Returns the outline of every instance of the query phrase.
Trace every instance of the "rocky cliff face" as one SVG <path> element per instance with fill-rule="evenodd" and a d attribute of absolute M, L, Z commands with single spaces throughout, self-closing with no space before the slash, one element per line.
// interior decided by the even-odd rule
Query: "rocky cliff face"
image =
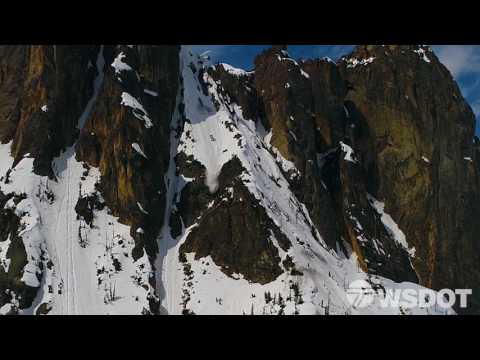
<path fill-rule="evenodd" d="M 28 249 L 20 251 L 18 256 L 11 255 L 14 242 L 4 248 L 5 265 L 1 270 L 17 280 L 18 287 L 0 281 L 0 289 L 10 294 L 7 298 L 15 311 L 39 306 L 33 302 L 45 286 L 50 297 L 73 291 L 73 285 L 81 292 L 80 285 L 65 284 L 74 269 L 65 266 L 74 261 L 71 246 L 88 249 L 96 241 L 93 233 L 105 243 L 102 251 L 93 249 L 90 258 L 100 293 L 104 293 L 105 305 L 116 299 L 114 275 L 134 278 L 137 286 L 146 289 L 148 306 L 143 306 L 137 295 L 134 301 L 139 303 L 140 312 L 158 312 L 158 304 L 154 297 L 155 277 L 147 270 L 153 263 L 157 247 L 156 237 L 162 223 L 165 198 L 164 174 L 168 166 L 170 123 L 177 96 L 178 82 L 178 48 L 167 46 L 12 46 L 2 48 L 2 80 L 1 84 L 2 140 L 6 147 L 2 165 L 4 172 L 2 191 L 10 191 L 7 197 L 22 195 L 32 208 L 26 212 L 18 211 L 16 216 L 7 214 L 10 222 L 5 223 L 6 231 L 10 231 L 11 237 L 30 232 L 28 224 L 20 219 L 26 215 L 37 215 L 33 227 L 38 229 L 32 238 L 36 255 L 32 255 L 33 279 L 28 286 L 26 275 L 28 262 L 22 259 L 29 255 Z M 120 274 L 125 266 L 117 255 L 122 252 L 125 261 L 137 263 L 136 275 Z M 32 159 L 31 174 L 22 174 L 33 178 L 26 181 L 9 178 L 17 169 L 29 170 L 28 159 Z M 45 272 L 43 255 L 55 256 L 58 261 L 52 275 Z M 57 237 L 67 237 L 65 255 L 58 254 Z M 57 234 L 50 233 L 45 217 L 57 218 L 55 227 Z M 74 300 L 68 300 L 61 311 L 76 312 Z M 59 213 L 47 215 L 42 207 L 44 202 Z M 116 217 L 120 223 L 116 226 L 128 225 L 127 231 L 115 229 Z M 17 231 L 9 230 L 16 222 L 24 223 Z M 28 300 L 21 290 L 25 287 L 30 289 Z M 51 309 L 50 301 L 41 304 L 43 309 Z M 11 266 L 23 260 L 23 265 Z M 24 234 L 24 247 L 28 244 Z M 145 265 L 145 257 L 151 258 Z"/>
<path fill-rule="evenodd" d="M 358 128 L 352 140 L 364 144 L 364 160 L 361 165 L 371 180 L 369 190 L 379 198 L 384 199 L 386 211 L 396 218 L 410 245 L 415 247 L 414 267 L 421 283 L 433 288 L 453 287 L 468 288 L 475 286 L 474 293 L 478 294 L 479 274 L 477 266 L 480 254 L 478 228 L 476 221 L 480 213 L 478 167 L 478 158 L 474 148 L 475 117 L 449 72 L 427 46 L 361 46 L 339 63 L 340 71 L 351 88 L 344 100 L 351 108 L 352 118 L 367 130 L 362 134 Z M 478 307 L 478 296 L 474 304 Z"/>
<path fill-rule="evenodd" d="M 95 69 L 93 65 L 98 51 L 97 47 L 73 46 L 1 46 L 0 51 L 0 96 L 1 126 L 0 135 L 2 144 L 12 141 L 12 154 L 17 164 L 25 154 L 29 154 L 35 159 L 34 163 L 36 174 L 52 176 L 51 163 L 54 156 L 58 155 L 61 150 L 72 144 L 78 133 L 76 128 L 77 122 L 92 91 L 92 81 Z"/>
<path fill-rule="evenodd" d="M 99 167 L 102 178 L 98 189 L 115 216 L 119 216 L 121 222 L 132 226 L 132 235 L 138 243 L 134 256 L 138 257 L 145 246 L 149 255 L 153 257 L 157 250 L 156 238 L 164 216 L 165 188 L 163 177 L 168 167 L 169 153 L 170 122 L 174 110 L 177 94 L 179 73 L 178 48 L 171 46 L 121 46 L 104 49 L 105 62 L 113 66 L 106 66 L 101 93 L 96 100 L 95 107 L 82 130 L 76 147 L 77 159 L 93 167 Z M 140 227 L 144 232 L 138 235 L 135 231 Z"/>
<path fill-rule="evenodd" d="M 407 281 L 431 288 L 479 288 L 479 250 L 476 220 L 480 215 L 480 143 L 474 136 L 474 116 L 451 76 L 427 46 L 360 46 L 336 63 L 328 59 L 297 61 L 290 57 L 285 46 L 274 46 L 256 57 L 254 71 L 247 72 L 224 64 L 210 65 L 208 59 L 189 52 L 189 47 L 124 45 L 118 46 L 0 46 L 0 206 L 0 308 L 2 313 L 203 313 L 316 314 L 385 313 L 376 303 L 366 309 L 353 308 L 345 296 L 350 281 L 364 279 L 376 289 L 396 288 Z M 467 311 L 479 311 L 476 298 Z M 386 313 L 405 313 L 406 309 L 394 308 Z M 424 309 L 412 309 L 409 313 L 425 313 Z"/>
<path fill-rule="evenodd" d="M 415 281 L 416 277 L 409 264 L 408 255 L 385 231 L 385 227 L 368 201 L 368 192 L 369 174 L 361 167 L 362 145 L 355 146 L 355 156 L 352 147 L 356 139 L 351 137 L 356 125 L 345 102 L 348 91 L 348 86 L 336 65 L 328 59 L 323 59 L 298 63 L 290 58 L 285 48 L 275 47 L 258 57 L 256 63 L 255 79 L 258 93 L 262 95 L 262 100 L 266 109 L 266 117 L 272 132 L 272 146 L 277 149 L 283 157 L 293 162 L 298 172 L 294 179 L 290 178 L 290 184 L 297 198 L 305 204 L 315 225 L 322 237 L 330 247 L 335 248 L 345 240 L 355 249 L 362 267 L 399 281 L 406 280 Z M 388 261 L 381 258 L 388 254 Z M 382 249 L 375 242 L 380 241 Z M 277 96 L 276 91 L 283 93 Z"/>

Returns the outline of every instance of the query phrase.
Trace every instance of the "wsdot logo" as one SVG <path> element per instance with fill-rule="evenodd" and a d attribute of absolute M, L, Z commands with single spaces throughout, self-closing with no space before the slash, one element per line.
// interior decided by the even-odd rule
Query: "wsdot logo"
<path fill-rule="evenodd" d="M 368 306 L 372 304 L 375 298 L 375 292 L 371 285 L 366 281 L 361 279 L 352 282 L 349 287 L 347 291 L 347 298 L 350 304 L 355 308 L 363 308 Z"/>
<path fill-rule="evenodd" d="M 387 289 L 382 288 L 382 292 L 377 292 L 370 283 L 365 280 L 360 279 L 352 282 L 349 287 L 346 294 L 348 302 L 355 308 L 365 308 L 372 304 L 376 299 L 379 306 L 383 308 L 393 307 L 394 308 L 428 308 L 433 307 L 445 310 L 451 309 L 459 300 L 458 308 L 467 308 L 467 297 L 472 294 L 472 289 L 443 289 L 436 291 L 422 287 Z"/>

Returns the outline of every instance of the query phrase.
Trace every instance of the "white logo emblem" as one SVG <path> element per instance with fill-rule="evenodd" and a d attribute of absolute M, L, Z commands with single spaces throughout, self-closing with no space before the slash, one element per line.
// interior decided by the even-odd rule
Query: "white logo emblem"
<path fill-rule="evenodd" d="M 361 280 L 356 280 L 351 283 L 350 284 L 346 295 L 349 302 L 354 308 L 363 308 L 368 306 L 372 304 L 374 300 L 375 296 L 375 292 L 371 285 L 367 281 L 359 279 Z"/>

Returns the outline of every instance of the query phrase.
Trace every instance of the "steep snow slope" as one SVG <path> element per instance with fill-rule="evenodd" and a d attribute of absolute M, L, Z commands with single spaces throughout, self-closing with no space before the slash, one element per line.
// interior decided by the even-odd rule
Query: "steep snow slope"
<path fill-rule="evenodd" d="M 54 180 L 33 174 L 33 158 L 26 155 L 14 168 L 10 144 L 0 144 L 0 189 L 3 194 L 17 194 L 5 204 L 5 209 L 10 209 L 21 219 L 20 235 L 28 258 L 21 280 L 30 288 L 40 288 L 31 307 L 21 310 L 15 297 L 0 309 L 0 315 L 17 311 L 21 314 L 135 314 L 148 313 L 151 299 L 160 299 L 162 313 L 171 314 L 191 313 L 200 314 L 412 314 L 445 313 L 442 309 L 404 309 L 397 307 L 381 308 L 381 301 L 389 290 L 422 287 L 409 283 L 395 283 L 388 279 L 369 275 L 362 271 L 353 252 L 328 248 L 311 221 L 308 211 L 291 190 L 288 180 L 299 173 L 294 164 L 284 159 L 270 143 L 272 133 L 265 130 L 261 123 L 245 118 L 242 110 L 205 71 L 205 59 L 190 52 L 188 47 L 181 47 L 181 65 L 182 87 L 178 92 L 176 109 L 171 125 L 169 168 L 164 178 L 167 191 L 164 223 L 158 238 L 159 253 L 153 268 L 145 252 L 135 262 L 131 255 L 136 243 L 130 234 L 130 227 L 120 223 L 110 212 L 97 188 L 100 178 L 100 170 L 76 160 L 75 144 L 53 160 Z M 277 235 L 271 228 L 268 240 L 278 251 L 282 273 L 272 281 L 262 285 L 247 279 L 244 274 L 236 273 L 229 275 L 209 255 L 196 260 L 194 252 L 187 253 L 182 262 L 180 249 L 194 230 L 205 225 L 201 221 L 208 210 L 239 198 L 234 187 L 228 188 L 226 193 L 219 193 L 219 176 L 231 159 L 238 159 L 243 168 L 239 179 L 256 203 L 291 244 L 286 251 Z M 180 153 L 198 162 L 205 167 L 205 183 L 214 199 L 199 210 L 201 214 L 193 224 L 187 227 L 182 222 L 179 236 L 172 235 L 172 215 L 177 212 L 184 187 L 198 179 L 188 176 L 175 160 Z M 348 300 L 348 285 L 355 280 L 369 281 L 376 290 L 374 302 L 366 308 L 352 306 Z M 104 64 L 102 47 L 96 63 L 98 74 L 94 83 L 94 93 L 78 122 L 79 130 L 84 127 L 102 89 Z M 405 236 L 380 202 L 371 197 L 372 205 L 401 244 L 405 243 Z M 76 207 L 82 201 L 95 203 L 93 225 L 77 214 Z M 0 266 L 8 270 L 10 261 L 6 251 L 12 241 L 0 243 Z M 125 104 L 146 114 L 141 104 L 123 95 L 119 107 Z M 349 162 L 355 159 L 353 149 L 344 144 L 342 158 Z M 131 69 L 120 57 L 113 63 L 119 71 Z M 227 66 L 228 71 L 238 76 L 253 75 Z M 138 143 L 131 143 L 132 148 L 143 157 L 147 157 Z M 141 116 L 147 129 L 152 120 L 146 115 Z M 157 290 L 152 288 L 149 279 L 156 277 Z M 209 232 L 214 239 L 217 229 L 211 228 Z"/>
<path fill-rule="evenodd" d="M 414 284 L 397 284 L 387 279 L 369 276 L 360 270 L 354 254 L 345 255 L 327 248 L 320 235 L 314 228 L 306 209 L 290 190 L 285 175 L 285 170 L 292 170 L 293 165 L 284 159 L 269 144 L 269 137 L 261 125 L 243 117 L 241 108 L 222 95 L 218 84 L 204 71 L 204 60 L 183 47 L 181 53 L 183 85 L 183 98 L 179 101 L 184 104 L 186 122 L 182 123 L 179 112 L 171 128 L 184 127 L 178 139 L 172 134 L 171 162 L 178 153 L 184 153 L 202 164 L 206 171 L 206 183 L 211 193 L 216 193 L 221 167 L 234 157 L 239 159 L 245 170 L 241 176 L 242 181 L 277 226 L 289 238 L 291 246 L 287 253 L 280 247 L 272 232 L 270 240 L 277 248 L 282 260 L 292 258 L 298 275 L 293 275 L 284 268 L 283 274 L 274 281 L 264 285 L 248 282 L 240 273 L 229 277 L 208 257 L 195 260 L 194 253 L 186 254 L 186 264 L 179 261 L 179 248 L 195 227 L 202 225 L 198 222 L 187 228 L 183 227 L 181 234 L 175 239 L 171 237 L 169 215 L 178 203 L 184 185 L 193 180 L 176 171 L 173 162 L 166 177 L 168 187 L 167 212 L 163 230 L 159 239 L 160 253 L 157 266 L 161 274 L 159 292 L 164 310 L 170 313 L 192 312 L 196 314 L 296 314 L 404 313 L 404 309 L 395 308 L 381 309 L 377 301 L 365 309 L 357 309 L 351 306 L 346 298 L 348 285 L 355 280 L 369 280 L 388 290 L 409 286 L 421 288 Z M 428 313 L 428 309 L 413 309 L 412 313 Z M 211 229 L 212 236 L 215 237 L 215 229 Z M 227 196 L 220 201 L 230 201 Z M 346 158 L 351 153 L 345 151 Z M 202 91 L 207 86 L 208 92 Z"/>
<path fill-rule="evenodd" d="M 131 259 L 131 251 L 134 243 L 129 234 L 129 227 L 121 224 L 105 210 L 96 212 L 98 228 L 89 228 L 83 220 L 78 219 L 74 208 L 80 196 L 86 196 L 95 192 L 94 184 L 100 179 L 97 169 L 90 169 L 89 174 L 84 176 L 86 169 L 74 157 L 73 149 L 69 149 L 55 161 L 58 182 L 34 175 L 32 171 L 32 159 L 26 157 L 11 171 L 9 184 L 2 184 L 1 189 L 4 192 L 26 193 L 27 197 L 16 205 L 16 210 L 26 227 L 21 233 L 29 259 L 23 278 L 27 285 L 35 287 L 41 282 L 41 290 L 31 309 L 21 311 L 25 314 L 34 313 L 41 304 L 46 303 L 52 309 L 51 314 L 65 314 L 140 313 L 144 307 L 148 309 L 144 288 L 134 284 L 137 277 L 139 282 L 148 284 L 148 278 L 150 265 L 145 256 L 134 264 Z M 2 158 L 8 157 L 9 146 L 2 146 Z M 111 260 L 117 259 L 121 270 L 116 269 Z M 53 200 L 49 201 L 46 194 L 53 194 Z M 40 270 L 40 262 L 44 271 Z M 53 265 L 47 265 L 50 260 Z"/>
<path fill-rule="evenodd" d="M 20 234 L 23 240 L 28 259 L 22 279 L 29 287 L 42 286 L 31 308 L 18 311 L 22 314 L 35 314 L 41 306 L 44 312 L 50 310 L 50 314 L 139 314 L 149 309 L 148 298 L 154 292 L 149 287 L 148 279 L 152 274 L 151 267 L 146 255 L 134 262 L 131 255 L 135 243 L 129 234 L 130 228 L 118 222 L 116 218 L 110 215 L 107 208 L 95 211 L 95 226 L 91 227 L 78 217 L 75 208 L 79 198 L 98 195 L 95 187 L 101 178 L 98 169 L 91 168 L 75 160 L 74 145 L 53 161 L 53 167 L 56 177 L 55 181 L 33 174 L 33 158 L 25 157 L 12 169 L 13 158 L 9 155 L 11 144 L 0 145 L 0 172 L 2 179 L 0 190 L 4 193 L 23 194 L 25 198 L 17 205 L 10 201 L 5 205 L 14 208 L 24 227 Z M 94 93 L 79 121 L 78 127 L 81 129 L 87 120 L 102 85 L 104 60 L 101 48 L 97 63 L 98 76 L 95 80 Z M 7 306 L 8 310 L 19 306 L 15 300 Z"/>

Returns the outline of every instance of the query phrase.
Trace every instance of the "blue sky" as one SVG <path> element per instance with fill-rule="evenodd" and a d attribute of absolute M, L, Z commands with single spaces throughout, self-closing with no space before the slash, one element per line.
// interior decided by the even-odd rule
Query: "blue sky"
<path fill-rule="evenodd" d="M 470 104 L 472 108 L 477 116 L 477 134 L 480 134 L 480 45 L 433 45 L 432 47 L 441 60 L 449 69 L 458 82 L 462 90 L 464 96 Z M 248 70 L 253 68 L 253 60 L 256 55 L 264 49 L 271 45 L 195 45 L 194 47 L 199 52 L 209 51 L 213 62 L 225 62 L 237 67 L 243 68 Z M 354 45 L 288 45 L 290 55 L 296 58 L 310 58 L 327 56 L 335 60 L 351 51 Z"/>

